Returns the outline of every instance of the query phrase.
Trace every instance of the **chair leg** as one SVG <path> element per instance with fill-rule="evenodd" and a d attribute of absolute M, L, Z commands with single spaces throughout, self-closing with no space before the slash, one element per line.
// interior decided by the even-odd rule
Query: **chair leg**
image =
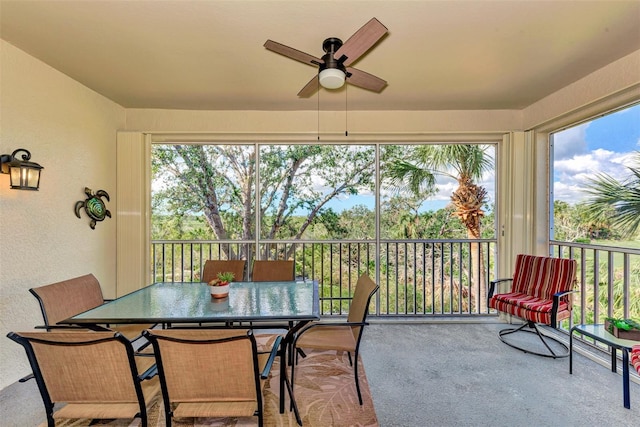
<path fill-rule="evenodd" d="M 554 358 L 563 358 L 569 356 L 569 349 L 567 345 L 557 339 L 547 335 L 542 334 L 535 322 L 528 321 L 517 328 L 509 328 L 499 331 L 499 337 L 502 342 L 514 348 L 524 352 L 544 357 Z M 518 332 L 524 332 L 536 334 L 547 349 L 549 353 L 542 353 L 521 347 L 507 341 L 504 336 Z M 547 340 L 552 341 L 561 346 L 565 350 L 561 353 L 558 353 L 551 348 Z"/>
<path fill-rule="evenodd" d="M 358 368 L 358 354 L 357 349 L 354 355 L 355 359 L 354 371 L 356 388 L 359 401 L 359 403 L 362 407 L 363 401 L 360 389 L 359 379 Z M 351 362 L 351 354 L 349 351 L 349 358 Z"/>
<path fill-rule="evenodd" d="M 287 385 L 290 397 L 290 406 L 289 410 L 294 412 L 297 424 L 302 427 L 302 421 L 294 396 L 294 386 L 295 382 L 294 378 L 295 372 L 295 366 L 297 362 L 297 355 L 296 355 L 289 358 L 292 360 L 291 367 L 291 371 L 290 384 L 285 381 L 285 385 Z M 295 353 L 296 348 L 292 343 L 290 351 Z M 281 374 L 285 375 L 285 369 L 283 369 Z M 281 358 L 281 363 L 285 363 L 282 357 Z M 281 399 L 281 409 L 283 404 Z M 283 396 L 281 390 L 281 398 Z"/>
<path fill-rule="evenodd" d="M 291 364 L 291 389 L 293 393 L 295 383 L 294 379 L 295 371 L 295 365 L 297 364 L 298 360 L 298 355 L 294 353 L 296 352 L 296 348 L 295 348 L 292 343 L 292 347 L 290 351 L 290 357 L 289 357 Z M 292 409 L 291 407 L 290 410 Z"/>

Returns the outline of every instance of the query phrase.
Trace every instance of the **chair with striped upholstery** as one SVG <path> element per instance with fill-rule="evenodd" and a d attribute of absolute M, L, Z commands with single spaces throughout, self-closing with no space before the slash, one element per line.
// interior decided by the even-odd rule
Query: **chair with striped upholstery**
<path fill-rule="evenodd" d="M 640 344 L 638 345 L 633 345 L 630 357 L 631 363 L 637 371 L 640 376 Z"/>
<path fill-rule="evenodd" d="M 572 295 L 576 281 L 576 272 L 577 266 L 575 260 L 519 254 L 517 258 L 513 278 L 495 280 L 491 282 L 488 297 L 488 306 L 504 313 L 523 319 L 525 322 L 521 327 L 504 329 L 499 332 L 500 339 L 506 344 L 525 352 L 551 358 L 567 357 L 569 353 L 568 347 L 562 342 L 548 335 L 542 334 L 537 324 L 543 324 L 556 328 L 559 321 L 566 319 L 571 319 L 572 301 Z M 522 331 L 536 334 L 540 339 L 548 352 L 543 352 L 523 347 L 518 344 L 506 340 L 504 336 Z M 509 292 L 494 295 L 495 285 L 504 281 L 511 281 L 512 285 Z M 554 341 L 566 350 L 558 352 L 549 345 L 549 340 Z"/>

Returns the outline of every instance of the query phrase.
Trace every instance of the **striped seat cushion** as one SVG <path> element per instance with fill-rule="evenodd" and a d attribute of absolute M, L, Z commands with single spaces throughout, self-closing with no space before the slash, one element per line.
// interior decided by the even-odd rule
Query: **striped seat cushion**
<path fill-rule="evenodd" d="M 637 371 L 640 376 L 640 345 L 636 345 L 632 347 L 631 355 L 630 360 L 631 358 L 631 363 Z"/>
<path fill-rule="evenodd" d="M 520 254 L 517 256 L 511 292 L 507 293 L 494 295 L 488 303 L 491 308 L 537 323 L 551 324 L 553 300 L 554 294 L 572 290 L 576 275 L 577 264 L 574 260 Z M 571 309 L 569 296 L 561 299 L 558 309 L 556 320 L 561 320 L 569 317 Z"/>
<path fill-rule="evenodd" d="M 553 303 L 552 299 L 543 299 L 522 293 L 514 292 L 513 293 L 499 294 L 494 296 L 490 301 L 490 307 L 494 308 L 499 311 L 503 312 L 528 320 L 538 323 L 551 324 L 551 312 Z M 566 302 L 561 302 L 559 306 L 557 320 L 561 320 L 565 318 L 569 317 L 570 313 Z"/>

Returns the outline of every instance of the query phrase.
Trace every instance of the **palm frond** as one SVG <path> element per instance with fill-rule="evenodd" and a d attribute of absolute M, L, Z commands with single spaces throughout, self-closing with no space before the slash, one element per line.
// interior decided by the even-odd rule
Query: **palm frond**
<path fill-rule="evenodd" d="M 589 219 L 601 221 L 608 219 L 613 207 L 613 215 L 610 219 L 619 227 L 626 236 L 633 236 L 640 228 L 640 167 L 628 167 L 632 177 L 621 182 L 607 174 L 599 174 L 590 179 L 586 191 L 592 196 L 586 203 Z M 640 154 L 636 154 L 634 161 L 640 165 Z"/>

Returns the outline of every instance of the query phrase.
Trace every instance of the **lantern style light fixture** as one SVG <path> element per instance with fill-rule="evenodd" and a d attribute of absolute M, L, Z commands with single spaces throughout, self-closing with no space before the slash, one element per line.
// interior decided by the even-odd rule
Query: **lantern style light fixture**
<path fill-rule="evenodd" d="M 30 162 L 31 155 L 28 150 L 19 148 L 10 155 L 3 153 L 0 157 L 0 172 L 10 175 L 10 188 L 24 190 L 38 190 L 39 186 L 41 170 L 44 168 L 37 163 Z M 21 156 L 22 160 L 16 159 L 17 153 L 24 152 Z"/>

